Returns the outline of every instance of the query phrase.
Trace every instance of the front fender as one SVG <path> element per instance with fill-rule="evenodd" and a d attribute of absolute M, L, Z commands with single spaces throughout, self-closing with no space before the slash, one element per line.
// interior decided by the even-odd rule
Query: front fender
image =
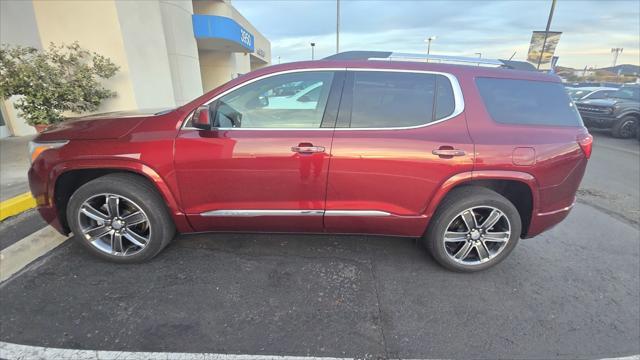
<path fill-rule="evenodd" d="M 56 182 L 60 175 L 73 170 L 101 170 L 110 169 L 131 172 L 145 177 L 153 184 L 164 200 L 175 223 L 177 229 L 181 232 L 188 232 L 193 231 L 184 214 L 179 204 L 178 200 L 165 180 L 152 168 L 140 162 L 131 160 L 125 160 L 111 159 L 109 160 L 102 160 L 98 163 L 94 160 L 74 160 L 62 162 L 55 165 L 49 173 L 47 184 L 47 191 L 49 204 L 54 204 L 54 195 Z"/>

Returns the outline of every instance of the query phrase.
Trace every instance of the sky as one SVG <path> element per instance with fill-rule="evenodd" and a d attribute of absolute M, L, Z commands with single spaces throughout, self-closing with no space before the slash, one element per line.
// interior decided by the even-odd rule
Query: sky
<path fill-rule="evenodd" d="M 545 30 L 551 0 L 454 1 L 404 0 L 370 1 L 340 0 L 340 50 L 377 50 L 419 53 L 426 53 L 426 37 L 437 36 L 431 46 L 431 54 L 474 56 L 479 53 L 488 58 L 509 58 L 515 52 L 514 60 L 524 60 L 528 51 L 532 30 Z M 558 0 L 550 30 L 563 32 L 555 54 L 559 59 L 558 65 L 576 68 L 612 66 L 613 58 L 610 48 L 624 48 L 616 64 L 640 64 L 640 0 L 616 1 L 594 1 Z M 336 0 L 232 0 L 232 4 L 264 35 L 272 42 L 272 63 L 298 61 L 311 59 L 310 42 L 315 42 L 316 60 L 336 52 Z"/>

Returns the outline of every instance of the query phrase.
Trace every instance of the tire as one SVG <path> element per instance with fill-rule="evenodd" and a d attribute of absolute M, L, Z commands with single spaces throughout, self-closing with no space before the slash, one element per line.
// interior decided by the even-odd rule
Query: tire
<path fill-rule="evenodd" d="M 137 175 L 122 173 L 115 173 L 96 178 L 79 187 L 70 198 L 67 208 L 66 214 L 69 225 L 77 240 L 93 254 L 105 260 L 120 263 L 138 263 L 154 258 L 175 236 L 175 226 L 163 199 L 152 185 Z"/>
<path fill-rule="evenodd" d="M 621 119 L 616 123 L 612 129 L 612 135 L 617 138 L 632 138 L 635 134 L 638 128 L 637 122 L 639 120 L 632 116 L 626 116 Z"/>
<path fill-rule="evenodd" d="M 483 187 L 473 186 L 465 186 L 453 190 L 440 204 L 423 238 L 423 243 L 431 255 L 439 264 L 448 269 L 459 272 L 471 272 L 484 270 L 497 264 L 507 257 L 516 245 L 519 239 L 522 227 L 520 214 L 513 204 L 506 198 L 494 191 Z M 495 225 L 482 230 L 478 225 L 476 231 L 469 231 L 466 225 L 469 220 L 468 214 L 472 214 L 479 225 L 487 225 L 484 220 L 499 217 Z M 451 240 L 445 242 L 445 231 Z M 467 257 L 460 259 L 455 256 L 462 257 L 466 250 Z"/>

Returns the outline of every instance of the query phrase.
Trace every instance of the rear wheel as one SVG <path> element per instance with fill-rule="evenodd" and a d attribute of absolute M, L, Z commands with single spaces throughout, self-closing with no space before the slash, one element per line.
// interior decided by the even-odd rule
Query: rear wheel
<path fill-rule="evenodd" d="M 162 199 L 153 187 L 141 178 L 128 174 L 111 174 L 93 180 L 83 185 L 71 196 L 67 209 L 67 219 L 76 238 L 94 254 L 106 260 L 123 263 L 129 263 L 145 261 L 157 255 L 175 235 L 175 227 Z"/>
<path fill-rule="evenodd" d="M 423 240 L 432 257 L 439 263 L 450 270 L 468 272 L 483 270 L 493 266 L 500 262 L 511 252 L 518 242 L 521 231 L 521 220 L 518 211 L 510 201 L 501 195 L 491 190 L 482 187 L 466 186 L 452 191 L 442 202 L 432 220 L 428 230 Z"/>
<path fill-rule="evenodd" d="M 633 137 L 636 133 L 638 126 L 638 121 L 635 117 L 631 116 L 626 116 L 616 123 L 612 129 L 612 136 L 619 138 L 629 138 Z"/>

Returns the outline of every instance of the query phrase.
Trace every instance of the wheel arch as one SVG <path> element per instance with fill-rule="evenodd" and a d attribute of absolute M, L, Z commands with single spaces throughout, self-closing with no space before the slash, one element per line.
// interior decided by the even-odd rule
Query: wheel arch
<path fill-rule="evenodd" d="M 640 121 L 640 111 L 634 110 L 630 110 L 622 113 L 617 116 L 618 119 L 621 119 L 625 117 L 630 116 L 636 118 L 636 120 Z"/>
<path fill-rule="evenodd" d="M 538 200 L 537 183 L 533 175 L 523 172 L 513 171 L 485 170 L 458 174 L 447 180 L 440 188 L 429 204 L 426 213 L 430 219 L 448 194 L 455 189 L 467 186 L 478 186 L 487 188 L 497 192 L 513 203 L 520 215 L 522 223 L 522 231 L 521 236 L 525 238 L 532 218 L 535 213 Z"/>
<path fill-rule="evenodd" d="M 48 191 L 50 203 L 55 206 L 59 220 L 64 229 L 68 232 L 69 228 L 66 216 L 66 206 L 71 196 L 79 187 L 88 182 L 99 177 L 115 173 L 125 173 L 134 175 L 152 185 L 164 200 L 174 221 L 178 231 L 191 231 L 191 227 L 188 223 L 179 205 L 178 200 L 165 180 L 153 169 L 141 163 L 125 161 L 111 161 L 107 163 L 98 165 L 94 162 L 67 162 L 56 165 L 50 173 Z"/>

